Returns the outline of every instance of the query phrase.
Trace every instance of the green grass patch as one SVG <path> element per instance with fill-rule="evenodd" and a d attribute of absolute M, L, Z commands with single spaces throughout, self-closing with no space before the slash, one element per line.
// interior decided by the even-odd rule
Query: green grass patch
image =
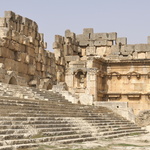
<path fill-rule="evenodd" d="M 129 136 L 141 135 L 141 133 L 130 133 Z"/>
<path fill-rule="evenodd" d="M 31 135 L 31 139 L 41 138 L 45 136 L 42 135 L 42 132 L 40 132 L 36 134 L 32 136 Z"/>
<path fill-rule="evenodd" d="M 114 144 L 114 146 L 118 146 L 127 147 L 143 147 L 143 146 L 131 144 L 123 143 L 119 143 L 121 144 Z"/>

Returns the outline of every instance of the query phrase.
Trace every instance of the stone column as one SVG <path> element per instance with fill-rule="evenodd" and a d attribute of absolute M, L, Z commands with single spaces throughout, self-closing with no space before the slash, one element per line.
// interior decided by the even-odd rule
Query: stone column
<path fill-rule="evenodd" d="M 96 68 L 89 68 L 87 72 L 87 90 L 89 93 L 89 94 L 93 96 L 95 102 L 96 100 L 97 102 L 97 73 L 98 69 Z"/>

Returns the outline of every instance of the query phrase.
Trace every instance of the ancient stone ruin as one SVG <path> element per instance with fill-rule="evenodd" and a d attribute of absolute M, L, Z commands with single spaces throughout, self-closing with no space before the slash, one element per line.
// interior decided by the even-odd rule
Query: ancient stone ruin
<path fill-rule="evenodd" d="M 69 30 L 65 30 L 65 36 L 56 35 L 53 45 L 54 53 L 47 50 L 45 50 L 46 46 L 46 42 L 44 42 L 44 35 L 38 32 L 38 25 L 33 21 L 27 18 L 17 15 L 10 11 L 6 11 L 4 17 L 0 19 L 0 62 L 1 64 L 0 81 L 5 83 L 25 86 L 36 87 L 42 89 L 54 89 L 55 91 L 64 93 L 64 89 L 73 95 L 72 102 L 84 104 L 112 106 L 111 101 L 114 107 L 119 108 L 123 108 L 131 107 L 136 115 L 141 111 L 149 108 L 149 101 L 150 95 L 149 91 L 150 87 L 149 81 L 150 73 L 149 67 L 150 51 L 149 36 L 148 39 L 148 44 L 134 44 L 136 45 L 127 44 L 127 38 L 119 38 L 115 32 L 109 33 L 94 33 L 92 28 L 83 29 L 83 34 L 77 35 Z"/>
<path fill-rule="evenodd" d="M 21 85 L 26 86 L 30 86 L 48 89 L 52 89 L 52 85 L 56 83 L 56 72 L 55 59 L 54 54 L 49 51 L 45 51 L 46 45 L 44 41 L 44 36 L 43 34 L 38 32 L 38 25 L 33 21 L 27 18 L 22 17 L 10 11 L 6 11 L 5 14 L 4 18 L 0 18 L 0 54 L 1 72 L 0 81 L 5 83 Z"/>
<path fill-rule="evenodd" d="M 141 123 L 142 118 L 146 115 L 147 119 L 149 114 L 150 86 L 150 39 L 148 36 L 148 44 L 137 44 L 133 45 L 127 44 L 127 38 L 119 38 L 115 32 L 109 33 L 94 33 L 92 28 L 83 29 L 83 34 L 77 35 L 69 30 L 65 30 L 65 36 L 56 35 L 53 45 L 54 53 L 46 50 L 46 42 L 44 42 L 44 35 L 38 32 L 38 25 L 33 21 L 27 18 L 15 14 L 14 12 L 6 11 L 4 17 L 0 19 L 0 99 L 1 120 L 3 120 L 3 132 L 0 129 L 0 133 L 6 134 L 5 129 L 9 127 L 11 134 L 0 136 L 1 139 L 0 146 L 5 147 L 7 143 L 10 150 L 12 145 L 16 145 L 15 148 L 21 148 L 37 146 L 37 143 L 47 142 L 47 144 L 54 139 L 63 143 L 80 142 L 82 141 L 99 139 L 100 137 L 111 138 L 128 135 L 135 133 L 145 133 L 145 131 L 125 119 L 135 122 L 136 115 L 138 115 L 137 122 L 141 125 L 149 125 L 149 122 Z M 41 136 L 51 136 L 33 140 L 30 138 L 36 133 L 41 133 Z M 10 122 L 15 125 L 17 119 L 21 126 L 9 126 Z M 35 132 L 34 134 L 27 132 L 30 129 Z M 54 129 L 53 123 L 59 127 Z M 120 116 L 113 112 L 119 112 Z M 12 129 L 13 128 L 17 129 L 17 132 Z M 6 128 L 5 124 L 8 124 Z M 12 140 L 13 138 L 18 140 Z"/>

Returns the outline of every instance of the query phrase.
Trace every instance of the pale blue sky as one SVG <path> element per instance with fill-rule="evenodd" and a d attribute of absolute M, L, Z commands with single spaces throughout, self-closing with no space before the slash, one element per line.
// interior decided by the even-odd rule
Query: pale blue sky
<path fill-rule="evenodd" d="M 39 28 L 39 32 L 44 33 L 45 40 L 48 44 L 48 49 L 52 51 L 52 44 L 54 40 L 54 34 L 64 35 L 64 30 L 69 29 L 78 34 L 82 33 L 83 28 L 94 28 L 94 32 L 117 32 L 119 37 L 128 37 L 128 44 L 141 43 L 147 43 L 147 36 L 150 36 L 150 0 L 0 0 L 0 17 L 4 17 L 4 10 L 11 10 L 18 14 L 31 19 L 38 23 Z"/>

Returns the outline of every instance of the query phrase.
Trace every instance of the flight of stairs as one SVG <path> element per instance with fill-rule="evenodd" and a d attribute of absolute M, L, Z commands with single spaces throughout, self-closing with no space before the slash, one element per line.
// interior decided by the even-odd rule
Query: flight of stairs
<path fill-rule="evenodd" d="M 146 132 L 139 127 L 116 114 L 107 108 L 103 107 L 99 107 L 89 106 L 77 104 L 73 104 L 64 99 L 64 97 L 50 91 L 34 89 L 35 88 L 28 88 L 27 93 L 29 98 L 28 99 L 16 97 L 6 94 L 9 89 L 5 90 L 6 97 L 5 95 L 0 97 L 0 150 L 10 150 L 28 148 L 36 147 L 41 144 L 45 144 L 49 145 L 54 142 L 66 144 L 76 142 L 91 141 L 96 140 L 102 138 L 113 138 L 121 136 L 141 134 Z M 15 86 L 11 85 L 11 90 L 17 90 L 26 89 L 19 86 Z M 24 96 L 26 94 L 24 91 Z M 31 94 L 32 98 L 30 99 Z M 3 90 L 1 87 L 1 91 Z"/>

